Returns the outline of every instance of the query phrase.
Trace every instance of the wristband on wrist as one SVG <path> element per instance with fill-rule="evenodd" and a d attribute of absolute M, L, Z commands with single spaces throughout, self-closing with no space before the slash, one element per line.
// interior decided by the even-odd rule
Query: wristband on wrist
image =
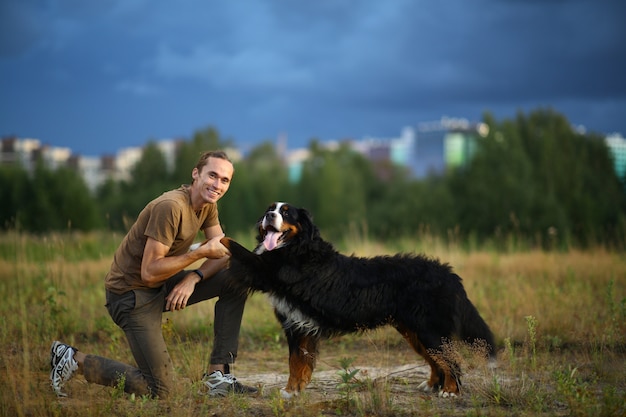
<path fill-rule="evenodd" d="M 204 274 L 198 269 L 194 269 L 196 270 L 191 271 L 195 273 L 200 277 L 201 281 L 204 280 Z"/>

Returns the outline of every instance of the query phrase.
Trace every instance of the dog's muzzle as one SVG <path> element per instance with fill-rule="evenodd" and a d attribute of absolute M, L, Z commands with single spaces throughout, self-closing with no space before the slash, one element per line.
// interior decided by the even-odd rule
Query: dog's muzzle
<path fill-rule="evenodd" d="M 281 216 L 274 212 L 267 212 L 264 217 L 261 225 L 265 233 L 263 241 L 263 245 L 266 250 L 270 251 L 278 247 L 280 244 L 281 239 L 285 233 L 281 231 L 282 223 L 282 216 Z"/>

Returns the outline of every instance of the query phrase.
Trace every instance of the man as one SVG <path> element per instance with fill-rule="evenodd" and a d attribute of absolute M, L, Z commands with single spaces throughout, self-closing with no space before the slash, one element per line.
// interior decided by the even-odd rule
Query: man
<path fill-rule="evenodd" d="M 63 397 L 62 387 L 77 371 L 82 372 L 87 381 L 103 385 L 114 386 L 124 375 L 126 392 L 164 398 L 172 391 L 174 379 L 173 365 L 165 344 L 161 327 L 163 311 L 179 311 L 192 304 L 215 297 L 220 297 L 215 305 L 214 342 L 208 370 L 203 379 L 210 395 L 225 395 L 230 392 L 241 393 L 255 393 L 257 389 L 241 385 L 230 373 L 230 365 L 236 360 L 239 333 L 246 295 L 229 290 L 227 267 L 230 253 L 219 241 L 224 234 L 219 222 L 216 203 L 229 189 L 234 170 L 232 163 L 223 151 L 211 151 L 203 154 L 192 171 L 192 183 L 165 193 L 152 201 L 144 208 L 116 251 L 110 270 L 105 279 L 107 308 L 112 318 L 124 331 L 138 367 L 84 353 L 71 346 L 55 341 L 51 348 L 51 385 L 56 394 Z M 189 250 L 200 229 L 208 240 L 193 252 Z M 183 270 L 200 259 L 206 259 L 197 270 Z"/>

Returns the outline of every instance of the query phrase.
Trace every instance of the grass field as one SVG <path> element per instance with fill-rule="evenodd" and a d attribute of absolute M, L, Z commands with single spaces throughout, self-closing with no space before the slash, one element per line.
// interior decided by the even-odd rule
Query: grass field
<path fill-rule="evenodd" d="M 133 363 L 123 332 L 113 324 L 104 307 L 103 279 L 120 236 L 114 234 L 80 235 L 72 233 L 38 237 L 11 233 L 0 236 L 0 413 L 4 416 L 206 416 L 342 416 L 399 415 L 520 416 L 553 415 L 626 416 L 626 260 L 623 254 L 602 249 L 562 252 L 522 251 L 466 251 L 427 240 L 401 242 L 392 248 L 357 238 L 337 244 L 343 252 L 367 256 L 398 251 L 420 251 L 449 262 L 463 279 L 469 296 L 494 331 L 498 346 L 498 368 L 489 369 L 479 349 L 453 343 L 448 354 L 459 356 L 465 373 L 461 397 L 446 400 L 416 389 L 427 373 L 424 361 L 413 353 L 394 329 L 382 329 L 360 335 L 352 335 L 323 342 L 313 382 L 303 395 L 291 401 L 283 401 L 276 392 L 288 375 L 286 342 L 263 295 L 254 295 L 247 304 L 242 327 L 239 358 L 234 371 L 241 382 L 259 384 L 260 396 L 214 399 L 202 394 L 200 380 L 207 363 L 212 337 L 213 300 L 164 316 L 164 331 L 178 374 L 178 389 L 168 401 L 127 396 L 120 387 L 103 387 L 87 383 L 81 375 L 67 383 L 68 398 L 58 399 L 49 387 L 49 346 L 55 338 L 70 343 L 85 352 Z M 241 239 L 250 248 L 252 240 Z"/>

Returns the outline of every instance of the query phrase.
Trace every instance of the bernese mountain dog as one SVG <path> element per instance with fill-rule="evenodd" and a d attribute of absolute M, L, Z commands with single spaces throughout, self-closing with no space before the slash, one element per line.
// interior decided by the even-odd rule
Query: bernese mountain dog
<path fill-rule="evenodd" d="M 391 325 L 401 334 L 417 353 L 423 357 L 431 368 L 430 378 L 419 385 L 419 390 L 437 392 L 443 397 L 455 396 L 460 393 L 460 366 L 443 353 L 444 345 L 454 337 L 472 343 L 481 340 L 491 358 L 495 358 L 494 338 L 489 328 L 467 296 L 460 278 L 448 265 L 422 255 L 399 254 L 391 256 L 359 257 L 340 254 L 329 242 L 323 240 L 308 211 L 283 202 L 278 202 L 271 205 L 258 221 L 258 247 L 252 252 L 226 236 L 221 242 L 231 251 L 230 271 L 233 275 L 233 284 L 248 292 L 260 291 L 269 295 L 276 315 L 284 330 L 289 348 L 289 376 L 287 384 L 281 391 L 284 397 L 289 398 L 303 390 L 310 381 L 318 353 L 320 339 Z"/>

